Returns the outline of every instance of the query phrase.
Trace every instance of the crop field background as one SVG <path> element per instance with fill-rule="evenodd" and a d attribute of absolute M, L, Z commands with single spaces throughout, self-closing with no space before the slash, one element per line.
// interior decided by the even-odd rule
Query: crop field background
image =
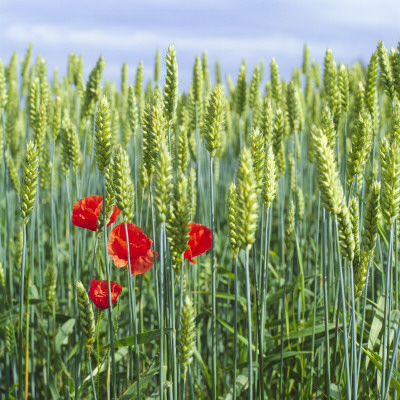
<path fill-rule="evenodd" d="M 191 65 L 184 65 L 186 84 L 180 84 L 180 46 L 172 44 L 156 51 L 152 65 L 122 63 L 116 79 L 106 75 L 108 60 L 100 54 L 94 64 L 72 51 L 55 71 L 30 43 L 25 52 L 0 61 L 0 334 L 0 399 L 226 399 L 397 399 L 400 395 L 399 347 L 400 319 L 399 217 L 400 201 L 400 42 L 389 49 L 379 40 L 367 61 L 344 62 L 326 47 L 322 61 L 315 60 L 312 48 L 304 44 L 303 53 L 291 66 L 290 76 L 284 77 L 276 58 L 251 64 L 245 59 L 234 67 L 234 73 L 227 73 L 223 62 L 210 62 L 206 51 L 199 54 Z"/>

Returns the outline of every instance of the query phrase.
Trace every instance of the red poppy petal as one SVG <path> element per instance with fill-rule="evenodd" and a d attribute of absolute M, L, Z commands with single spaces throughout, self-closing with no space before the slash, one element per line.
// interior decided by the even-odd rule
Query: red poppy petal
<path fill-rule="evenodd" d="M 93 302 L 96 307 L 101 309 L 105 309 L 109 308 L 108 296 L 107 281 L 105 280 L 94 280 L 93 278 L 90 288 L 89 295 Z M 113 304 L 119 295 L 123 287 L 117 283 L 110 281 L 111 293 L 111 303 Z"/>
<path fill-rule="evenodd" d="M 125 266 L 128 264 L 127 255 L 126 242 L 125 237 L 124 224 L 120 224 L 115 226 L 110 233 L 108 244 L 108 252 L 110 256 L 113 260 L 115 265 L 120 268 Z"/>
<path fill-rule="evenodd" d="M 191 262 L 195 264 L 196 264 L 196 262 L 193 258 L 192 253 L 192 251 L 190 247 L 185 251 L 184 256 L 184 258 L 188 259 Z"/>
<path fill-rule="evenodd" d="M 107 227 L 109 226 L 116 221 L 117 218 L 121 211 L 119 210 L 117 206 L 114 206 L 112 214 L 110 218 L 110 220 L 108 224 L 107 223 Z"/>
<path fill-rule="evenodd" d="M 129 252 L 131 267 L 131 273 L 136 274 L 141 274 L 151 269 L 154 261 L 154 255 L 151 249 L 153 241 L 145 235 L 142 229 L 131 223 L 127 223 L 127 228 L 129 240 Z M 126 266 L 128 263 L 125 228 L 124 223 L 121 223 L 113 228 L 110 234 L 108 245 L 108 251 L 111 258 L 113 259 L 115 266 L 120 267 Z"/>
<path fill-rule="evenodd" d="M 111 281 L 110 283 L 111 289 L 111 299 L 113 305 L 114 303 L 118 297 L 122 290 L 122 286 L 117 283 Z"/>
<path fill-rule="evenodd" d="M 90 196 L 81 199 L 74 204 L 72 212 L 72 223 L 76 226 L 95 231 L 97 230 L 97 221 L 101 207 L 102 201 L 102 196 Z"/>
<path fill-rule="evenodd" d="M 212 246 L 212 234 L 211 230 L 202 224 L 191 223 L 187 226 L 190 228 L 188 245 L 191 251 L 191 257 L 194 257 L 204 253 Z M 192 260 L 188 258 L 190 261 Z"/>
<path fill-rule="evenodd" d="M 101 308 L 107 308 L 107 304 L 106 300 L 107 294 L 104 290 L 101 284 L 101 282 L 102 281 L 92 280 L 90 288 L 89 295 L 93 302 L 96 307 Z"/>
<path fill-rule="evenodd" d="M 133 260 L 131 257 L 131 273 L 135 275 L 138 275 L 144 273 L 148 271 L 152 268 L 154 261 L 154 253 L 152 249 L 149 249 L 146 254 L 133 258 Z"/>

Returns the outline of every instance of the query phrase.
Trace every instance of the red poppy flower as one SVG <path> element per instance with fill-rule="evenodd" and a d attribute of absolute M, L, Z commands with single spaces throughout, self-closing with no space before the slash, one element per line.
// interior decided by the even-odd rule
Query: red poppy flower
<path fill-rule="evenodd" d="M 97 222 L 102 206 L 102 196 L 90 196 L 81 199 L 73 205 L 72 219 L 72 223 L 76 226 L 95 231 L 98 229 Z M 121 211 L 114 205 L 113 212 L 107 225 L 108 226 L 115 221 Z"/>
<path fill-rule="evenodd" d="M 96 280 L 92 279 L 90 288 L 89 295 L 93 302 L 96 307 L 101 309 L 105 309 L 109 308 L 107 282 L 106 280 Z M 123 287 L 117 283 L 110 281 L 111 293 L 111 303 L 113 304 L 119 295 Z"/>
<path fill-rule="evenodd" d="M 192 258 L 204 253 L 211 247 L 212 243 L 212 233 L 210 229 L 203 225 L 191 222 L 188 226 L 191 229 L 188 235 L 190 238 L 188 242 L 189 248 L 185 251 L 184 256 L 188 260 L 193 263 L 197 262 Z"/>
<path fill-rule="evenodd" d="M 131 269 L 131 273 L 135 275 L 141 274 L 146 272 L 152 268 L 154 260 L 154 253 L 151 248 L 153 241 L 145 235 L 142 229 L 132 223 L 127 223 L 127 228 L 129 240 L 129 248 Z M 121 223 L 113 228 L 110 233 L 108 245 L 108 252 L 111 258 L 113 259 L 115 266 L 120 268 L 128 265 L 126 238 L 124 223 Z"/>

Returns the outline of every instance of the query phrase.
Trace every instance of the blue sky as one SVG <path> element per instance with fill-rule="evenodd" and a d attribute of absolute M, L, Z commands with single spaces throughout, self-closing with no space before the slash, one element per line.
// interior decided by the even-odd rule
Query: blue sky
<path fill-rule="evenodd" d="M 283 77 L 290 78 L 292 67 L 301 65 L 303 47 L 306 42 L 311 49 L 312 58 L 321 63 L 326 49 L 330 47 L 336 60 L 348 63 L 358 60 L 367 63 L 379 39 L 383 40 L 386 47 L 395 46 L 400 39 L 400 0 L 394 0 L 263 0 L 213 0 L 129 0 L 83 0 L 79 1 L 39 0 L 32 1 L 12 0 L 0 0 L 0 58 L 6 64 L 15 48 L 22 58 L 30 41 L 34 43 L 34 55 L 40 54 L 46 59 L 50 74 L 56 66 L 64 73 L 68 55 L 71 51 L 84 56 L 86 75 L 102 53 L 106 63 L 105 77 L 119 81 L 121 65 L 124 61 L 128 63 L 131 83 L 134 79 L 135 70 L 139 60 L 143 60 L 145 67 L 145 78 L 152 76 L 155 51 L 159 48 L 164 56 L 169 44 L 174 42 L 177 52 L 181 88 L 187 89 L 192 75 L 192 67 L 195 56 L 207 50 L 212 78 L 214 75 L 214 62 L 219 59 L 223 74 L 228 73 L 235 79 L 242 59 L 246 59 L 250 75 L 254 65 L 262 60 L 268 65 L 273 56 L 277 59 Z"/>

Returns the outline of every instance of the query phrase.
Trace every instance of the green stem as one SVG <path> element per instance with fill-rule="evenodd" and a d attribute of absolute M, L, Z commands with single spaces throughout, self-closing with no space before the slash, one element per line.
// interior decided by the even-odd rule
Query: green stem
<path fill-rule="evenodd" d="M 181 387 L 182 385 L 181 392 L 181 399 L 183 400 L 187 397 L 185 397 L 186 385 L 186 372 L 185 375 L 183 379 L 182 380 Z"/>
<path fill-rule="evenodd" d="M 175 281 L 174 272 L 171 262 L 170 264 L 170 286 L 171 290 L 170 309 L 170 320 L 173 333 L 171 336 L 172 338 L 172 354 L 173 376 L 173 382 L 178 382 L 177 363 L 176 338 L 176 331 L 175 308 Z M 173 399 L 176 400 L 178 399 L 178 388 L 176 384 L 173 387 Z"/>
<path fill-rule="evenodd" d="M 19 340 L 18 353 L 19 357 L 18 378 L 18 391 L 19 399 L 21 400 L 24 398 L 23 383 L 23 370 L 22 366 L 23 350 L 23 346 L 22 337 L 23 329 L 24 293 L 25 268 L 26 246 L 26 225 L 24 221 L 23 228 L 23 245 L 21 267 L 21 276 L 20 295 L 19 331 Z"/>
<path fill-rule="evenodd" d="M 253 396 L 252 395 L 253 386 L 252 367 L 252 327 L 251 310 L 250 287 L 249 264 L 249 248 L 247 245 L 245 252 L 245 263 L 246 285 L 246 296 L 247 306 L 248 328 L 248 365 L 249 381 L 248 379 L 249 385 L 249 400 L 252 400 Z"/>
<path fill-rule="evenodd" d="M 97 400 L 97 396 L 95 386 L 93 375 L 91 361 L 90 353 L 89 352 L 88 358 L 89 358 L 88 362 L 89 366 L 90 376 L 92 387 L 94 395 L 94 399 Z"/>
<path fill-rule="evenodd" d="M 156 294 L 156 299 L 157 311 L 158 321 L 160 321 L 160 309 L 159 288 L 158 278 L 157 261 L 157 257 L 154 257 L 154 269 L 153 269 L 155 276 L 155 284 L 156 288 L 155 292 Z M 154 251 L 155 253 L 156 243 L 155 224 L 154 211 L 153 200 L 152 187 L 152 183 L 150 180 L 149 187 L 150 198 L 151 210 L 152 232 L 153 238 L 153 245 Z"/>
<path fill-rule="evenodd" d="M 95 244 L 93 252 L 92 263 L 90 273 L 88 286 L 87 293 L 89 293 L 90 289 L 91 283 L 93 276 L 94 267 L 97 253 L 99 238 L 99 236 L 97 235 L 95 240 Z"/>
<path fill-rule="evenodd" d="M 349 399 L 351 399 L 351 384 L 349 367 L 348 352 L 347 330 L 346 311 L 345 293 L 344 288 L 343 275 L 341 262 L 341 258 L 339 246 L 339 231 L 338 226 L 337 215 L 335 215 L 335 220 L 336 236 L 338 247 L 337 245 L 338 255 L 338 263 L 340 282 L 340 292 L 342 309 L 343 327 L 344 356 L 345 364 L 346 381 L 347 397 Z"/>
<path fill-rule="evenodd" d="M 264 257 L 264 262 L 262 271 L 261 284 L 262 293 L 261 298 L 261 312 L 260 335 L 260 339 L 259 337 L 260 345 L 259 351 L 260 355 L 260 397 L 264 399 L 264 380 L 263 371 L 264 339 L 265 312 L 266 282 L 266 275 L 268 266 L 269 256 L 269 237 L 268 233 L 272 207 L 272 202 L 269 208 L 267 208 L 266 215 L 265 234 Z"/>
<path fill-rule="evenodd" d="M 393 370 L 394 365 L 396 364 L 397 356 L 397 348 L 399 340 L 400 334 L 400 324 L 397 331 L 395 342 L 394 345 L 394 349 L 389 371 L 387 379 L 385 392 L 384 399 L 385 400 L 387 399 L 388 394 L 390 385 L 390 381 Z"/>
<path fill-rule="evenodd" d="M 287 267 L 285 264 L 284 269 L 284 285 L 282 297 L 281 302 L 282 300 L 282 316 L 281 320 L 280 349 L 280 367 L 279 390 L 279 397 L 281 400 L 284 396 L 283 391 L 283 369 L 284 361 L 283 363 L 284 341 L 284 332 L 285 318 L 283 314 L 286 314 L 286 306 L 285 308 L 286 299 L 287 275 Z"/>
<path fill-rule="evenodd" d="M 210 156 L 210 219 L 210 223 L 212 234 L 211 259 L 212 285 L 212 376 L 213 374 L 212 383 L 212 396 L 213 400 L 216 400 L 217 396 L 217 378 L 216 367 L 217 369 L 216 361 L 217 357 L 216 334 L 216 274 L 214 248 L 214 201 L 213 178 L 213 164 L 214 158 Z"/>
<path fill-rule="evenodd" d="M 178 321 L 177 330 L 178 334 L 180 332 L 181 324 L 181 320 L 183 305 L 183 279 L 184 269 L 183 271 L 184 266 L 184 262 L 182 259 L 181 263 L 180 272 L 180 276 L 179 281 L 180 279 L 179 288 L 179 294 L 178 315 Z M 181 378 L 181 374 L 177 375 L 177 386 L 180 391 L 182 388 L 180 384 Z M 180 368 L 182 367 L 178 358 L 178 362 L 179 370 L 183 370 Z M 178 397 L 182 399 L 182 395 L 178 393 Z"/>
<path fill-rule="evenodd" d="M 365 324 L 366 304 L 367 294 L 368 283 L 370 271 L 371 263 L 371 257 L 369 257 L 366 278 L 365 286 L 364 291 L 363 305 L 362 312 L 362 316 L 360 332 L 360 339 L 358 359 L 357 376 L 357 381 L 359 376 L 360 371 L 361 363 L 362 350 L 363 336 Z"/>
<path fill-rule="evenodd" d="M 108 299 L 108 303 L 109 307 L 108 311 L 109 323 L 109 331 L 111 351 L 111 376 L 112 374 L 111 383 L 111 389 L 112 396 L 117 397 L 116 388 L 115 358 L 114 343 L 113 327 L 112 312 L 111 287 L 110 280 L 110 268 L 107 255 L 107 218 L 104 218 L 104 257 L 107 283 Z M 102 178 L 103 194 L 103 199 L 105 199 L 105 179 L 103 174 Z M 105 208 L 105 201 L 102 202 L 103 211 L 103 215 L 107 215 Z"/>
<path fill-rule="evenodd" d="M 200 135 L 198 127 L 198 107 L 196 103 L 195 108 L 195 123 L 196 145 L 196 155 L 197 177 L 197 187 L 196 196 L 197 198 L 196 203 L 197 205 L 196 210 L 197 218 L 199 217 L 200 211 L 200 195 L 201 181 L 200 183 L 201 172 L 200 147 Z"/>
<path fill-rule="evenodd" d="M 325 364 L 326 366 L 326 377 L 325 375 L 326 395 L 328 400 L 330 399 L 330 352 L 329 329 L 329 306 L 328 293 L 327 276 L 326 253 L 325 249 L 326 247 L 326 234 L 325 226 L 326 222 L 325 209 L 323 209 L 322 214 L 323 221 L 322 238 L 322 257 L 323 279 L 323 285 L 324 307 L 325 329 L 325 336 L 326 354 L 327 360 Z"/>
<path fill-rule="evenodd" d="M 237 340 L 238 330 L 237 326 L 238 322 L 238 279 L 237 274 L 238 258 L 238 254 L 235 254 L 234 263 L 234 275 L 235 279 L 234 286 L 235 297 L 234 304 L 235 305 L 234 310 L 234 350 L 233 354 L 234 360 L 234 384 L 233 399 L 236 400 L 236 388 L 237 366 Z"/>
<path fill-rule="evenodd" d="M 51 344 L 50 331 L 51 333 L 50 324 L 50 310 L 48 307 L 47 322 L 48 331 L 47 342 L 47 351 L 46 356 L 47 354 L 46 361 L 47 365 L 46 366 L 46 383 L 45 398 L 48 399 L 49 393 L 50 372 L 50 360 L 51 348 Z"/>
<path fill-rule="evenodd" d="M 239 115 L 238 122 L 239 141 L 239 152 L 241 151 L 242 147 L 243 140 L 242 138 L 241 121 L 241 115 Z"/>
<path fill-rule="evenodd" d="M 309 397 L 312 397 L 313 389 L 313 378 L 315 367 L 314 369 L 315 359 L 315 332 L 316 318 L 317 298 L 318 276 L 318 249 L 319 245 L 320 209 L 320 192 L 318 198 L 317 227 L 315 243 L 316 243 L 315 249 L 316 249 L 315 261 L 314 270 L 314 293 L 313 308 L 312 339 L 311 350 L 312 354 L 311 369 L 310 374 Z M 309 263 L 309 258 L 306 262 Z"/>
<path fill-rule="evenodd" d="M 386 357 L 388 349 L 389 348 L 388 343 L 389 329 L 387 329 L 387 323 L 389 323 L 388 318 L 390 319 L 390 304 L 388 304 L 391 299 L 391 282 L 390 278 L 391 272 L 391 261 L 393 241 L 393 224 L 390 226 L 388 256 L 387 258 L 386 275 L 385 298 L 384 316 L 383 325 L 383 341 L 382 364 L 382 373 L 381 394 L 385 393 L 386 375 Z"/>
<path fill-rule="evenodd" d="M 137 378 L 137 399 L 140 400 L 140 366 L 139 351 L 137 334 L 138 334 L 137 324 L 136 297 L 135 290 L 136 284 L 136 280 L 135 275 L 133 281 L 133 287 L 132 289 L 131 270 L 130 256 L 129 241 L 129 236 L 127 226 L 127 222 L 124 222 L 125 233 L 126 239 L 127 252 L 128 268 L 128 284 L 131 289 L 131 297 L 132 305 L 131 309 L 133 314 L 131 318 L 133 322 L 133 328 L 135 351 L 135 359 Z"/>
<path fill-rule="evenodd" d="M 169 121 L 168 122 L 168 139 L 169 151 L 172 156 L 171 145 L 171 137 L 170 139 L 171 127 Z"/>
<path fill-rule="evenodd" d="M 356 343 L 356 330 L 355 307 L 354 285 L 353 268 L 353 262 L 350 262 L 350 276 L 351 298 L 351 308 L 352 316 L 351 314 L 352 319 L 351 330 L 352 328 L 351 335 L 351 340 L 353 367 L 353 394 L 354 400 L 357 400 L 357 388 L 358 384 L 357 377 L 358 377 L 357 370 L 357 366 Z"/>
<path fill-rule="evenodd" d="M 164 235 L 165 223 L 162 221 L 160 229 L 160 318 L 159 322 L 160 328 L 160 391 L 159 389 L 160 396 L 160 400 L 163 400 L 164 396 Z"/>

